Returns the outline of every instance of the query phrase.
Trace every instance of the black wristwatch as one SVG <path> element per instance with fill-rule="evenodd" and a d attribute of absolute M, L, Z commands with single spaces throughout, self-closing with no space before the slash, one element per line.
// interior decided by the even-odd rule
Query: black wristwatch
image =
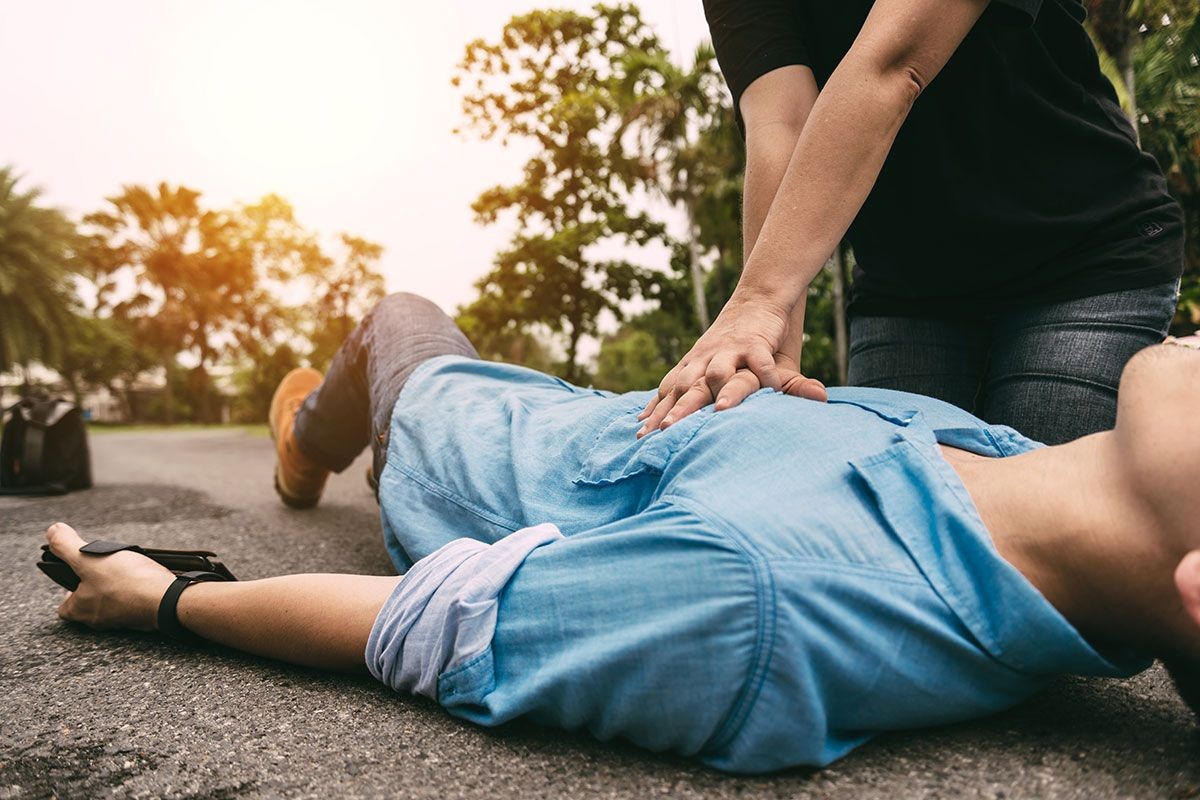
<path fill-rule="evenodd" d="M 203 643 L 203 638 L 183 627 L 177 617 L 177 605 L 182 592 L 195 582 L 210 581 L 224 581 L 228 579 L 224 576 L 214 572 L 200 571 L 192 571 L 179 574 L 163 595 L 157 614 L 157 624 L 159 632 L 170 638 L 191 644 Z"/>

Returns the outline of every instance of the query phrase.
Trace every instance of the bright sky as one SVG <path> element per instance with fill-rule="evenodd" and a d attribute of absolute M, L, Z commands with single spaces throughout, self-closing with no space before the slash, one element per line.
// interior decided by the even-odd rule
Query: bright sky
<path fill-rule="evenodd" d="M 501 226 L 484 228 L 473 223 L 469 205 L 482 189 L 517 178 L 522 152 L 451 134 L 460 121 L 460 93 L 448 84 L 467 41 L 479 37 L 494 39 L 509 16 L 538 7 L 588 8 L 591 3 L 568 0 L 443 0 L 425 3 L 370 0 L 315 2 L 115 0 L 111 2 L 0 0 L 0 164 L 11 164 L 52 203 L 77 216 L 97 208 L 124 183 L 182 183 L 202 191 L 207 204 L 222 206 L 276 192 L 293 203 L 302 222 L 330 237 L 342 229 L 385 245 L 382 268 L 390 289 L 422 293 L 449 309 L 475 295 L 472 287 L 510 233 Z M 707 36 L 700 0 L 641 0 L 644 16 L 681 61 Z"/>

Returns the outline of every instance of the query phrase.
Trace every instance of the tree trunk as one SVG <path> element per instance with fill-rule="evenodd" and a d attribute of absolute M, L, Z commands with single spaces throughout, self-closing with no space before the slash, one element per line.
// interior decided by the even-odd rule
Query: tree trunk
<path fill-rule="evenodd" d="M 164 420 L 167 425 L 172 425 L 174 422 L 174 395 L 171 377 L 171 364 L 169 359 L 164 360 L 164 393 L 163 397 L 164 403 Z"/>
<path fill-rule="evenodd" d="M 82 407 L 83 401 L 83 390 L 81 382 L 75 372 L 69 375 L 64 377 L 69 387 L 75 404 Z"/>
<path fill-rule="evenodd" d="M 125 422 L 130 423 L 134 422 L 132 404 L 129 396 L 128 387 L 132 380 L 128 379 L 124 381 L 125 387 L 122 391 L 116 391 L 115 382 L 111 382 L 106 385 L 107 390 L 120 401 Z"/>
<path fill-rule="evenodd" d="M 701 332 L 707 330 L 711 323 L 705 293 L 704 274 L 700 264 L 700 249 L 698 241 L 698 229 L 689 212 L 688 243 L 688 252 L 689 268 L 693 290 L 693 294 L 696 317 Z"/>
<path fill-rule="evenodd" d="M 839 384 L 845 386 L 848 380 L 848 326 L 846 310 L 847 264 L 845 242 L 840 242 L 833 253 L 832 273 L 833 305 L 833 312 L 837 367 Z"/>
<path fill-rule="evenodd" d="M 565 379 L 571 383 L 578 383 L 578 367 L 576 362 L 578 350 L 578 345 L 580 336 L 578 327 L 573 325 L 571 330 L 568 335 L 568 341 L 566 371 Z"/>

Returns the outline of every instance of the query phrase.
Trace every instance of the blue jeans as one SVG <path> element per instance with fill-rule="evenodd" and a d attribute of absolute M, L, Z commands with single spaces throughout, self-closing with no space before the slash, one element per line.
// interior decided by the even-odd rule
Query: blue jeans
<path fill-rule="evenodd" d="M 1118 383 L 1125 364 L 1138 351 L 1164 339 L 1176 306 L 1179 284 L 1173 281 L 1146 288 L 1116 292 L 995 314 L 966 318 L 853 317 L 850 324 L 849 383 L 854 386 L 887 388 L 926 395 L 952 403 L 993 424 L 1007 425 L 1040 442 L 1058 444 L 1115 426 Z"/>
<path fill-rule="evenodd" d="M 311 459 L 337 473 L 348 467 L 369 443 L 373 450 L 373 475 L 382 475 L 392 410 L 407 379 L 420 364 L 438 355 L 457 355 L 478 358 L 474 348 L 452 320 L 435 303 L 414 294 L 396 293 L 383 298 L 344 342 L 333 359 L 322 386 L 309 395 L 296 417 L 294 430 L 298 446 Z"/>

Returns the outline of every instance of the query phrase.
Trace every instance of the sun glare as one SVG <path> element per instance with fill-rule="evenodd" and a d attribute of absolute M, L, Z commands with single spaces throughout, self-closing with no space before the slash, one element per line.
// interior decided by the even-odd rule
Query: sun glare
<path fill-rule="evenodd" d="M 410 143 L 415 114 L 410 81 L 394 47 L 389 48 L 379 28 L 335 5 L 245 3 L 199 14 L 184 11 L 170 56 L 174 62 L 161 75 L 175 112 L 183 115 L 195 148 L 212 169 L 238 174 L 245 182 L 283 192 L 332 190 L 360 180 L 381 166 L 380 160 L 402 157 Z"/>

